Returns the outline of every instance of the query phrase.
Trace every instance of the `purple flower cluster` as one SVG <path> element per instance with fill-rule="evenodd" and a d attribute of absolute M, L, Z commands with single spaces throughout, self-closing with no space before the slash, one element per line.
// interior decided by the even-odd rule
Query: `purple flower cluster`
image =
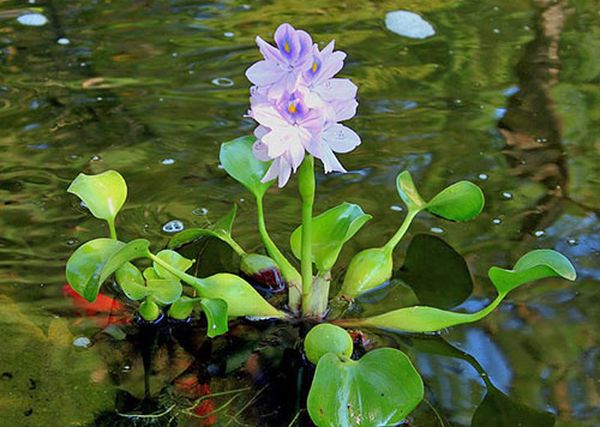
<path fill-rule="evenodd" d="M 254 64 L 245 73 L 252 84 L 249 116 L 259 123 L 254 132 L 257 140 L 253 148 L 254 156 L 263 161 L 273 161 L 262 181 L 266 182 L 277 178 L 279 187 L 283 187 L 302 162 L 307 152 L 323 161 L 325 173 L 333 171 L 346 172 L 334 153 L 348 153 L 361 143 L 360 138 L 353 130 L 339 123 L 355 116 L 358 103 L 356 99 L 357 87 L 349 79 L 333 78 L 343 67 L 346 53 L 334 50 L 334 40 L 320 51 L 307 32 L 294 29 L 290 24 L 282 24 L 277 29 L 274 36 L 277 47 L 272 46 L 259 37 L 255 38 L 263 59 Z"/>

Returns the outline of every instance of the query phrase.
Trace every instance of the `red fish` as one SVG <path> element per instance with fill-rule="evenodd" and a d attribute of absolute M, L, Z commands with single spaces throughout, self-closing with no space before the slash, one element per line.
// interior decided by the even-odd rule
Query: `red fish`
<path fill-rule="evenodd" d="M 99 327 L 103 329 L 111 325 L 121 325 L 130 323 L 131 318 L 125 312 L 125 306 L 119 301 L 99 292 L 95 302 L 89 302 L 81 296 L 67 283 L 63 288 L 63 293 L 65 297 L 70 298 L 74 307 L 79 311 L 79 315 L 92 320 Z"/>
<path fill-rule="evenodd" d="M 178 393 L 192 399 L 198 399 L 204 396 L 208 396 L 212 393 L 209 384 L 205 383 L 199 383 L 198 378 L 194 375 L 186 375 L 175 380 L 175 387 Z M 215 413 L 216 406 L 213 400 L 209 398 L 207 398 L 200 401 L 200 403 L 194 407 L 193 412 L 197 416 L 203 418 L 198 418 L 198 426 L 208 427 L 215 424 L 217 417 Z"/>

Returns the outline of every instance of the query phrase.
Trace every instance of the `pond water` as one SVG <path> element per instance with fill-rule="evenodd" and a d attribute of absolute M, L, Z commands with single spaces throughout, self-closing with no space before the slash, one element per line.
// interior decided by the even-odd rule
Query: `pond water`
<path fill-rule="evenodd" d="M 219 143 L 252 132 L 253 122 L 242 117 L 248 106 L 248 86 L 243 71 L 258 58 L 254 36 L 269 37 L 281 21 L 309 30 L 320 43 L 333 38 L 349 54 L 344 73 L 359 85 L 359 113 L 350 125 L 362 136 L 363 145 L 341 158 L 349 174 L 318 175 L 318 212 L 346 200 L 360 205 L 375 218 L 345 247 L 338 265 L 344 265 L 358 249 L 375 246 L 394 232 L 404 214 L 393 183 L 398 172 L 409 169 L 425 195 L 461 179 L 473 180 L 485 190 L 485 211 L 469 224 L 449 223 L 425 214 L 418 217 L 408 237 L 423 233 L 441 237 L 466 259 L 475 289 L 462 308 L 480 308 L 495 293 L 485 276 L 490 265 L 509 266 L 524 253 L 535 248 L 554 248 L 568 255 L 580 273 L 576 283 L 548 279 L 513 292 L 497 312 L 475 325 L 455 328 L 435 338 L 372 336 L 368 339 L 391 341 L 407 352 L 425 378 L 427 399 L 407 422 L 415 426 L 600 426 L 600 23 L 599 2 L 582 0 L 262 1 L 93 1 L 0 2 L 0 336 L 0 424 L 8 426 L 75 425 L 239 425 L 262 426 L 311 425 L 301 407 L 310 373 L 294 350 L 299 329 L 269 323 L 258 328 L 243 322 L 232 325 L 229 336 L 208 341 L 198 325 L 170 325 L 157 330 L 129 325 L 131 308 L 114 301 L 109 286 L 100 312 L 86 310 L 64 288 L 64 263 L 79 243 L 106 233 L 104 224 L 89 217 L 65 187 L 80 172 L 94 173 L 117 168 L 129 183 L 129 199 L 117 225 L 123 239 L 145 236 L 161 248 L 177 228 L 205 225 L 226 213 L 234 201 L 240 207 L 234 233 L 250 250 L 259 247 L 255 231 L 255 209 L 248 194 L 218 166 Z M 272 237 L 287 248 L 288 232 L 298 225 L 300 212 L 293 184 L 281 191 L 271 190 L 265 203 Z M 398 10 L 416 12 L 433 26 L 434 35 L 411 39 L 385 29 L 386 13 Z M 202 263 L 207 269 L 215 268 L 226 254 L 217 246 Z M 197 419 L 185 412 L 191 401 L 209 394 L 196 408 Z M 401 264 L 409 238 L 396 250 L 397 264 Z M 364 310 L 377 310 L 381 303 L 365 300 Z M 386 305 L 397 301 L 395 294 L 382 298 Z M 161 413 L 162 417 L 134 417 Z"/>

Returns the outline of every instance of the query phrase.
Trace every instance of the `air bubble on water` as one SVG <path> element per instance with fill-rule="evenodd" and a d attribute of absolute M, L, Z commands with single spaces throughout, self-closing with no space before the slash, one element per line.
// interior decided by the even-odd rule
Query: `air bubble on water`
<path fill-rule="evenodd" d="M 172 57 L 177 57 L 178 55 L 178 53 L 177 52 L 173 52 L 172 55 Z"/>
<path fill-rule="evenodd" d="M 171 158 L 166 158 L 160 161 L 164 165 L 173 165 L 175 162 L 175 160 Z"/>
<path fill-rule="evenodd" d="M 103 159 L 98 155 L 94 155 L 92 156 L 91 156 L 90 160 L 93 161 L 99 161 Z"/>
<path fill-rule="evenodd" d="M 502 224 L 502 219 L 498 218 L 495 218 L 492 220 L 493 224 L 498 225 Z"/>
<path fill-rule="evenodd" d="M 488 175 L 484 173 L 482 173 L 478 175 L 478 178 L 483 181 L 487 180 L 488 179 Z"/>
<path fill-rule="evenodd" d="M 545 231 L 543 230 L 537 230 L 533 233 L 535 237 L 541 237 L 545 235 Z"/>
<path fill-rule="evenodd" d="M 184 229 L 184 225 L 182 221 L 178 220 L 171 220 L 163 225 L 162 230 L 167 233 L 176 233 L 181 231 Z"/>
<path fill-rule="evenodd" d="M 437 234 L 441 234 L 445 232 L 444 231 L 441 227 L 433 227 L 429 230 L 432 232 Z"/>
<path fill-rule="evenodd" d="M 399 205 L 395 204 L 397 205 L 392 205 L 391 204 L 390 209 L 397 212 L 401 212 L 403 211 L 403 207 Z"/>
<path fill-rule="evenodd" d="M 500 33 L 500 29 L 496 28 L 495 29 L 494 27 L 493 32 L 497 34 Z"/>
<path fill-rule="evenodd" d="M 73 246 L 77 244 L 78 242 L 78 240 L 76 239 L 69 239 L 66 241 L 66 245 L 69 246 Z"/>
<path fill-rule="evenodd" d="M 569 238 L 567 241 L 567 243 L 571 246 L 576 246 L 580 243 L 579 242 L 577 239 L 573 238 Z"/>
<path fill-rule="evenodd" d="M 223 34 L 225 36 L 223 37 L 229 38 L 233 38 L 235 35 L 235 33 L 230 31 L 228 31 Z"/>
<path fill-rule="evenodd" d="M 536 137 L 535 140 L 536 144 L 537 143 L 543 144 L 548 142 L 547 138 L 543 137 Z"/>
<path fill-rule="evenodd" d="M 17 20 L 20 24 L 28 26 L 42 26 L 46 24 L 48 20 L 45 16 L 39 13 L 27 13 L 17 17 Z"/>
<path fill-rule="evenodd" d="M 99 96 L 95 99 L 98 101 L 102 101 L 103 99 L 103 97 Z"/>
<path fill-rule="evenodd" d="M 206 216 L 208 213 L 209 212 L 207 208 L 201 207 L 203 208 L 197 208 L 192 211 L 192 215 L 193 214 L 197 216 Z"/>
<path fill-rule="evenodd" d="M 241 8 L 244 10 L 250 10 L 251 8 L 252 7 L 248 4 L 245 4 L 241 5 Z"/>
<path fill-rule="evenodd" d="M 234 85 L 234 81 L 226 77 L 218 77 L 211 80 L 211 83 L 217 86 L 222 87 L 230 87 Z"/>
<path fill-rule="evenodd" d="M 506 200 L 511 200 L 513 197 L 512 193 L 508 192 L 504 191 L 506 192 L 502 192 L 502 197 Z"/>
<path fill-rule="evenodd" d="M 89 209 L 87 205 L 84 201 L 80 201 L 80 206 L 84 209 L 88 210 Z"/>
<path fill-rule="evenodd" d="M 91 340 L 85 336 L 81 336 L 74 339 L 72 343 L 75 347 L 82 348 L 87 348 L 91 346 Z"/>
<path fill-rule="evenodd" d="M 122 370 L 122 372 L 127 373 L 127 372 L 131 372 L 132 368 L 131 365 L 125 364 L 127 365 L 123 365 Z"/>
<path fill-rule="evenodd" d="M 223 165 L 219 163 L 217 166 L 217 168 L 223 170 L 224 168 L 224 166 Z"/>
<path fill-rule="evenodd" d="M 57 43 L 60 45 L 68 45 L 70 44 L 70 40 L 69 39 L 65 37 L 60 37 L 62 38 L 57 39 Z"/>

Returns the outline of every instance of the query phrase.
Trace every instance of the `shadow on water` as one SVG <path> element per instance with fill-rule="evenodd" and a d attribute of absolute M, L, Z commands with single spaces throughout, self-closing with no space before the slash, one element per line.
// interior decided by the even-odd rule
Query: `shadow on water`
<path fill-rule="evenodd" d="M 318 175 L 318 211 L 344 200 L 357 203 L 376 218 L 340 255 L 341 266 L 359 249 L 375 246 L 395 228 L 403 215 L 393 182 L 399 170 L 409 169 L 425 192 L 464 178 L 478 181 L 486 194 L 487 208 L 478 220 L 468 225 L 443 223 L 431 217 L 417 218 L 411 238 L 397 252 L 396 272 L 390 284 L 362 297 L 352 315 L 366 315 L 417 303 L 469 311 L 483 307 L 494 293 L 485 281 L 489 265 L 507 266 L 529 249 L 551 246 L 568 254 L 581 276 L 571 289 L 550 280 L 520 290 L 496 313 L 478 324 L 426 337 L 378 335 L 367 331 L 354 334 L 357 352 L 391 343 L 407 352 L 424 375 L 427 399 L 406 422 L 415 426 L 594 426 L 600 424 L 600 346 L 598 297 L 600 244 L 599 78 L 600 20 L 595 2 L 547 1 L 403 1 L 205 2 L 176 0 L 165 2 L 67 2 L 55 0 L 28 5 L 11 0 L 0 4 L 0 151 L 0 330 L 6 345 L 0 346 L 0 410 L 7 425 L 91 425 L 266 426 L 311 425 L 303 406 L 313 369 L 302 357 L 299 344 L 309 325 L 233 323 L 227 336 L 206 339 L 202 322 L 141 324 L 114 288 L 103 288 L 104 298 L 92 309 L 64 291 L 64 263 L 79 242 L 106 232 L 64 190 L 77 173 L 119 169 L 130 184 L 129 201 L 118 225 L 124 237 L 141 234 L 164 245 L 169 237 L 162 226 L 175 218 L 186 227 L 201 226 L 225 213 L 234 201 L 240 206 L 236 233 L 247 248 L 256 250 L 254 209 L 246 194 L 218 168 L 218 143 L 250 132 L 254 125 L 241 117 L 248 105 L 244 69 L 255 60 L 254 35 L 267 35 L 284 19 L 310 30 L 320 42 L 332 38 L 349 54 L 345 70 L 360 86 L 360 111 L 352 126 L 364 140 L 359 150 L 341 159 L 350 172 L 344 176 Z M 275 239 L 287 248 L 288 231 L 298 224 L 294 185 L 266 199 L 269 225 Z M 403 8 L 419 13 L 435 26 L 436 35 L 425 40 L 407 40 L 384 30 L 385 12 Z M 240 262 L 224 245 L 210 241 L 185 250 L 197 261 L 195 275 L 238 270 Z M 16 20 L 26 13 L 43 14 L 48 23 L 33 27 Z M 267 295 L 275 305 L 282 302 L 282 294 Z"/>

